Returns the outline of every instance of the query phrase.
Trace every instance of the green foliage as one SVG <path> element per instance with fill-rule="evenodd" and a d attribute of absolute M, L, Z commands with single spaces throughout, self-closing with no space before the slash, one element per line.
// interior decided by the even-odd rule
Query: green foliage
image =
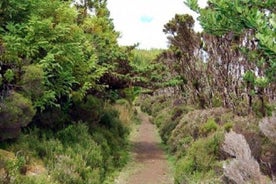
<path fill-rule="evenodd" d="M 50 179 L 45 175 L 37 177 L 36 176 L 34 177 L 18 176 L 17 176 L 14 182 L 14 184 L 22 184 L 20 183 L 29 184 L 56 184 L 58 183 L 50 180 L 52 179 Z"/>
<path fill-rule="evenodd" d="M 5 72 L 4 77 L 6 81 L 7 79 L 7 83 L 8 81 L 9 83 L 13 81 L 15 76 L 14 72 L 10 69 L 9 69 Z"/>
<path fill-rule="evenodd" d="M 177 184 L 178 183 L 189 182 L 191 181 L 196 182 L 203 181 L 203 178 L 207 175 L 209 179 L 210 178 L 214 177 L 218 178 L 214 172 L 210 171 L 216 167 L 217 167 L 217 163 L 216 159 L 218 155 L 219 151 L 219 147 L 223 139 L 223 135 L 217 134 L 210 137 L 202 139 L 198 139 L 198 140 L 194 142 L 188 150 L 186 156 L 177 161 L 175 179 Z M 208 176 L 208 175 L 212 172 L 211 176 Z"/>
<path fill-rule="evenodd" d="M 181 119 L 181 117 L 189 112 L 194 110 L 194 108 L 190 106 L 188 106 L 184 104 L 183 105 L 179 105 L 174 107 L 173 108 L 171 116 L 172 121 L 173 120 L 179 120 L 180 117 Z"/>
<path fill-rule="evenodd" d="M 269 83 L 269 79 L 265 77 L 257 77 L 255 81 L 256 86 L 260 88 L 263 88 L 267 87 Z"/>
<path fill-rule="evenodd" d="M 167 101 L 165 97 L 162 97 L 158 98 L 154 98 L 154 99 L 151 103 L 151 108 L 152 114 L 150 114 L 154 117 L 155 117 L 160 114 L 160 112 L 170 105 L 171 102 L 169 100 Z M 166 113 L 170 113 L 169 109 Z"/>
<path fill-rule="evenodd" d="M 276 30 L 275 23 L 275 10 L 271 7 L 275 7 L 276 3 L 272 0 L 264 1 L 259 0 L 253 1 L 228 1 L 212 0 L 209 7 L 204 9 L 199 9 L 196 1 L 189 1 L 191 0 L 185 2 L 194 10 L 198 11 L 200 15 L 199 19 L 204 30 L 212 34 L 221 36 L 222 35 L 229 32 L 232 32 L 236 35 L 241 35 L 245 30 L 250 29 L 255 31 L 254 35 L 259 42 L 258 50 L 265 53 L 256 60 L 261 60 L 267 57 L 266 62 L 269 66 L 266 71 L 266 76 L 271 82 L 275 80 L 275 59 L 276 48 L 275 43 Z"/>
<path fill-rule="evenodd" d="M 168 81 L 164 83 L 164 86 L 178 86 L 184 83 L 184 82 L 180 76 L 176 76 L 178 77 L 173 78 Z"/>
<path fill-rule="evenodd" d="M 132 87 L 124 89 L 125 98 L 129 101 L 130 104 L 132 104 L 132 103 L 138 96 L 141 92 L 141 88 L 139 87 Z"/>
<path fill-rule="evenodd" d="M 141 105 L 141 110 L 144 112 L 148 113 L 150 116 L 152 113 L 152 109 L 151 104 L 152 106 L 152 100 L 151 102 L 150 98 L 145 98 L 147 99 L 143 100 L 143 103 Z"/>
<path fill-rule="evenodd" d="M 245 81 L 251 84 L 254 84 L 256 79 L 256 78 L 255 74 L 251 71 L 248 71 L 244 74 L 243 78 Z"/>
<path fill-rule="evenodd" d="M 103 100 L 102 100 L 91 95 L 88 95 L 85 101 L 83 101 L 75 103 L 75 106 L 72 113 L 73 118 L 77 120 L 81 120 L 89 122 L 96 122 L 100 121 L 100 120 L 103 115 L 103 109 L 104 105 Z"/>
<path fill-rule="evenodd" d="M 133 84 L 138 86 L 145 87 L 150 89 L 159 88 L 157 87 L 171 86 L 178 82 L 178 80 L 177 79 L 169 81 L 168 75 L 170 75 L 167 69 L 164 64 L 158 61 L 157 62 L 157 58 L 161 56 L 163 51 L 159 49 L 142 50 L 136 49 L 134 50 L 133 51 L 133 55 L 131 59 L 130 65 L 132 66 L 133 70 Z"/>
<path fill-rule="evenodd" d="M 146 72 L 150 69 L 151 69 L 154 59 L 161 53 L 161 50 L 155 49 L 147 50 L 135 49 L 133 52 L 133 57 L 131 61 L 131 65 L 135 68 L 136 71 L 142 72 Z"/>
<path fill-rule="evenodd" d="M 49 91 L 44 91 L 42 96 L 38 100 L 34 102 L 34 106 L 40 111 L 44 111 L 47 107 L 59 107 L 59 104 L 56 103 L 56 99 L 55 92 L 51 90 L 47 90 Z"/>
<path fill-rule="evenodd" d="M 161 127 L 160 125 L 160 130 L 159 132 L 162 139 L 164 143 L 167 143 L 171 136 L 172 132 L 176 127 L 178 125 L 178 121 L 168 121 L 164 123 L 163 123 Z"/>
<path fill-rule="evenodd" d="M 252 109 L 258 117 L 263 117 L 263 115 L 261 109 L 264 108 L 264 110 L 267 115 L 267 116 L 271 116 L 273 113 L 275 109 L 273 105 L 274 104 L 269 104 L 269 103 L 265 101 L 263 104 L 261 102 L 257 101 L 253 103 L 253 105 Z"/>
<path fill-rule="evenodd" d="M 128 128 L 121 124 L 121 123 L 119 119 L 119 112 L 116 110 L 109 107 L 105 109 L 99 123 L 104 126 L 108 129 L 113 132 L 115 132 L 123 138 L 128 134 Z"/>
<path fill-rule="evenodd" d="M 25 160 L 24 167 L 34 161 L 27 158 L 37 158 L 42 160 L 48 171 L 49 176 L 39 176 L 35 179 L 18 173 L 19 168 L 10 168 L 10 172 L 15 171 L 13 178 L 15 183 L 103 183 L 106 177 L 116 169 L 123 166 L 128 157 L 127 151 L 128 145 L 127 136 L 129 132 L 128 128 L 120 121 L 119 113 L 107 105 L 108 93 L 114 92 L 114 101 L 124 96 L 131 103 L 141 91 L 133 82 L 134 76 L 139 78 L 138 68 L 134 73 L 130 62 L 133 49 L 137 46 L 120 47 L 117 42 L 119 35 L 115 30 L 107 8 L 107 2 L 95 0 L 84 2 L 77 2 L 54 0 L 23 0 L 19 2 L 14 0 L 5 0 L 0 3 L 0 58 L 1 62 L 0 79 L 0 141 L 12 138 L 19 138 L 9 148 L 15 152 L 20 152 Z M 20 129 L 30 124 L 24 135 L 20 136 Z M 71 119 L 75 120 L 80 123 L 73 123 Z M 37 125 L 40 129 L 33 130 Z"/>
<path fill-rule="evenodd" d="M 198 0 L 188 0 L 184 1 L 185 4 L 193 10 L 193 11 L 198 12 L 200 8 L 199 7 L 197 1 Z"/>
<path fill-rule="evenodd" d="M 0 2 L 0 23 L 1 27 L 8 21 L 21 22 L 25 20 L 30 13 L 30 9 L 32 8 L 31 4 L 32 5 L 30 0 L 23 0 L 19 2 L 15 0 L 11 0 L 7 1 L 5 0 Z"/>
<path fill-rule="evenodd" d="M 71 183 L 93 183 L 98 184 L 103 183 L 106 178 L 116 169 L 123 166 L 126 162 L 128 158 L 127 149 L 128 143 L 125 137 L 124 137 L 113 129 L 111 131 L 101 127 L 92 129 L 85 123 L 79 122 L 71 125 L 57 132 L 49 131 L 42 131 L 38 129 L 31 130 L 23 135 L 12 145 L 6 148 L 16 152 L 21 153 L 21 158 L 11 162 L 11 167 L 7 168 L 7 171 L 15 173 L 11 177 L 19 183 L 20 182 L 32 183 L 45 181 L 46 184 L 49 183 Z M 20 174 L 20 168 L 30 165 L 36 165 L 37 159 L 41 159 L 44 163 L 49 177 L 46 178 L 44 174 L 38 174 L 36 179 L 26 176 Z M 30 159 L 27 163 L 26 159 Z"/>
<path fill-rule="evenodd" d="M 30 100 L 22 95 L 16 92 L 11 92 L 11 94 L 2 102 L 0 102 L 0 128 L 1 134 L 0 139 L 2 140 L 8 138 L 14 138 L 19 135 L 18 134 L 20 131 L 21 127 L 25 127 L 26 126 L 30 123 L 36 112 Z"/>
<path fill-rule="evenodd" d="M 167 112 L 163 111 L 163 113 L 159 113 L 154 119 L 154 123 L 158 128 L 160 127 L 168 121 L 170 120 L 169 115 Z"/>
<path fill-rule="evenodd" d="M 23 68 L 24 72 L 25 72 L 22 78 L 22 86 L 25 92 L 33 101 L 37 101 L 43 94 L 43 88 L 44 88 L 43 84 L 44 80 L 44 72 L 41 66 L 37 65 L 28 65 Z"/>
<path fill-rule="evenodd" d="M 127 106 L 129 109 L 129 105 L 130 105 L 128 100 L 124 99 L 118 99 L 116 102 L 116 104 L 123 105 Z"/>
<path fill-rule="evenodd" d="M 214 132 L 218 129 L 218 125 L 217 124 L 213 118 L 209 118 L 211 119 L 208 119 L 206 123 L 202 125 L 201 124 L 200 130 L 201 134 L 206 136 L 207 135 L 210 133 Z"/>
<path fill-rule="evenodd" d="M 228 122 L 223 125 L 225 131 L 228 132 L 233 128 L 233 123 L 232 122 Z"/>
<path fill-rule="evenodd" d="M 119 47 L 117 40 L 119 33 L 115 31 L 112 21 L 109 17 L 109 13 L 106 7 L 106 2 L 90 1 L 89 7 L 95 14 L 88 14 L 86 4 L 81 5 L 73 4 L 67 1 L 51 0 L 41 0 L 35 1 L 29 0 L 25 0 L 20 3 L 13 1 L 5 1 L 0 3 L 1 41 L 1 51 L 0 58 L 3 64 L 1 64 L 1 90 L 5 90 L 1 94 L 1 98 L 5 98 L 2 94 L 6 94 L 9 90 L 18 89 L 24 89 L 24 95 L 28 96 L 40 114 L 50 112 L 57 107 L 69 114 L 73 109 L 75 104 L 86 104 L 86 97 L 92 94 L 102 94 L 98 96 L 105 97 L 105 88 L 117 86 L 121 89 L 128 87 L 128 83 L 121 85 L 121 80 L 130 81 L 130 77 L 124 77 L 130 73 L 131 68 L 129 64 L 131 48 Z M 135 89 L 133 94 L 129 93 L 128 97 L 132 100 L 133 96 L 137 95 Z M 112 80 L 107 79 L 103 76 L 107 74 L 111 76 Z M 100 118 L 96 115 L 95 119 L 96 121 Z"/>
<path fill-rule="evenodd" d="M 212 98 L 212 106 L 215 107 L 219 107 L 223 106 L 223 104 L 222 99 L 218 96 L 214 96 L 216 97 Z"/>

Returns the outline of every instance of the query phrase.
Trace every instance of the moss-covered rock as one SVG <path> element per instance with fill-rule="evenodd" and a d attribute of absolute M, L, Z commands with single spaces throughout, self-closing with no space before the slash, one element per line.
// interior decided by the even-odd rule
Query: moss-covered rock
<path fill-rule="evenodd" d="M 31 100 L 18 93 L 14 91 L 10 92 L 9 96 L 4 99 L 4 101 L 0 102 L 0 140 L 10 139 L 18 137 L 19 134 L 21 130 L 21 127 L 25 127 L 26 126 L 30 123 L 36 112 L 32 104 Z"/>

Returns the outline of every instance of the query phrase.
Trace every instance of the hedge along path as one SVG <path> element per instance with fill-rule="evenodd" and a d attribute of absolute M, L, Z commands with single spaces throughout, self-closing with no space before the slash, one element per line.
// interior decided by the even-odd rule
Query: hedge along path
<path fill-rule="evenodd" d="M 131 137 L 131 141 L 133 144 L 132 153 L 133 159 L 122 171 L 119 176 L 115 181 L 116 184 L 172 184 L 174 183 L 171 171 L 165 154 L 159 145 L 161 140 L 154 125 L 150 123 L 149 116 L 142 112 L 138 108 L 138 115 L 141 121 L 141 125 L 135 129 L 135 134 Z"/>

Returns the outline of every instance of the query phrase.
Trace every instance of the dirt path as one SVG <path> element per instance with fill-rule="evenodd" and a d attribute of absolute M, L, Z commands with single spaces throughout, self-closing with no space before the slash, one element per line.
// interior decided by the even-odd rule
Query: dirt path
<path fill-rule="evenodd" d="M 132 154 L 133 156 L 133 161 L 128 164 L 123 170 L 118 178 L 115 182 L 117 184 L 173 184 L 173 179 L 172 179 L 168 163 L 165 155 L 163 151 L 160 147 L 160 139 L 154 125 L 150 123 L 148 116 L 140 111 L 138 111 L 141 122 L 141 126 L 137 127 L 135 135 L 131 139 L 133 146 Z"/>

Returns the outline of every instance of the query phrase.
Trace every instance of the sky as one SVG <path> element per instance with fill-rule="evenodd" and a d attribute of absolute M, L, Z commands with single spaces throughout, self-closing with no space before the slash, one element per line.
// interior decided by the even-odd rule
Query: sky
<path fill-rule="evenodd" d="M 139 48 L 143 49 L 160 48 L 167 48 L 168 44 L 167 37 L 162 31 L 164 26 L 167 22 L 173 18 L 176 13 L 183 14 L 191 14 L 195 20 L 197 16 L 195 12 L 191 11 L 184 3 L 184 0 L 108 0 L 108 8 L 110 11 L 110 15 L 113 20 L 115 26 L 115 30 L 119 32 L 121 36 L 118 41 L 120 45 L 132 45 L 139 42 Z M 201 7 L 206 5 L 206 0 L 199 0 L 199 4 Z M 201 28 L 200 25 L 196 22 L 195 29 L 200 32 Z"/>

